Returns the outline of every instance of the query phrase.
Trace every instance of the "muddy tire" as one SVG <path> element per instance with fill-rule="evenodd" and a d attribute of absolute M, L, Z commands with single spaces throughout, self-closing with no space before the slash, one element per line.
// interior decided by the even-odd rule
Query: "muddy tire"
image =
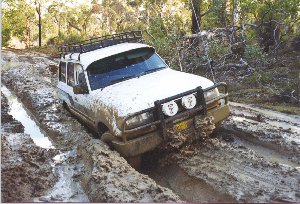
<path fill-rule="evenodd" d="M 105 131 L 102 135 L 101 132 L 98 133 L 100 139 L 110 146 L 111 148 L 112 146 L 112 141 L 118 140 L 116 138 L 116 137 L 107 131 L 106 132 Z M 99 135 L 101 134 L 101 136 Z"/>
<path fill-rule="evenodd" d="M 136 155 L 138 156 L 131 157 L 127 157 L 125 158 L 130 166 L 137 170 L 139 170 L 141 166 L 142 160 L 142 155 Z"/>
<path fill-rule="evenodd" d="M 215 128 L 213 132 L 213 133 L 217 132 L 221 129 L 222 125 L 222 122 L 219 122 L 215 124 Z"/>
<path fill-rule="evenodd" d="M 69 107 L 67 103 L 63 101 L 62 105 L 63 105 L 64 108 L 68 111 L 70 111 Z"/>
<path fill-rule="evenodd" d="M 137 155 L 139 156 L 129 157 L 125 157 L 125 158 L 130 165 L 135 169 L 137 170 L 140 169 L 141 164 L 142 160 L 142 159 L 141 155 Z M 102 134 L 100 138 L 101 138 L 101 140 L 105 142 L 107 144 L 113 149 L 113 146 L 112 141 L 116 141 L 117 139 L 116 137 L 107 131 L 106 132 Z"/>

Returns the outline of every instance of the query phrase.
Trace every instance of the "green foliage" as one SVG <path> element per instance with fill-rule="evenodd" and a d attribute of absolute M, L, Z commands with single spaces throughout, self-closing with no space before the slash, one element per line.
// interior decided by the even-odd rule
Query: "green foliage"
<path fill-rule="evenodd" d="M 258 72 L 254 72 L 251 76 L 250 75 L 247 79 L 248 84 L 255 87 L 260 87 L 265 85 L 269 85 L 272 81 L 272 75 L 270 73 L 260 72 L 256 71 Z"/>
<path fill-rule="evenodd" d="M 57 0 L 49 1 L 46 5 L 44 0 L 39 0 L 42 4 L 42 30 L 43 42 L 51 41 L 57 43 L 68 43 L 94 36 L 98 36 L 139 29 L 149 33 L 153 36 L 151 37 L 146 34 L 147 42 L 156 47 L 160 53 L 171 61 L 174 65 L 178 64 L 176 60 L 179 43 L 183 36 L 191 33 L 191 23 L 192 9 L 190 0 L 147 0 L 143 1 L 139 0 L 92 0 L 85 1 L 71 0 Z M 259 47 L 262 34 L 266 33 L 262 25 L 273 19 L 280 22 L 279 31 L 279 41 L 288 42 L 292 36 L 298 33 L 300 29 L 299 14 L 300 1 L 298 0 L 224 0 L 195 0 L 195 5 L 199 11 L 199 22 L 201 30 L 212 30 L 233 24 L 234 13 L 238 12 L 237 25 L 245 23 L 258 25 L 257 29 L 247 29 L 244 34 L 246 42 L 249 46 L 246 49 L 246 58 L 252 62 L 263 61 L 266 57 Z M 12 36 L 17 37 L 24 42 L 29 48 L 38 37 L 37 18 L 35 4 L 36 1 L 30 0 L 5 0 L 3 4 L 3 45 L 7 45 Z M 229 48 L 224 41 L 215 41 L 210 44 L 209 52 L 210 58 L 226 54 Z"/>
<path fill-rule="evenodd" d="M 251 63 L 251 64 L 255 66 L 257 64 L 265 61 L 267 57 L 267 54 L 264 52 L 263 52 L 262 48 L 254 44 L 255 45 L 248 45 L 246 46 L 245 55 L 246 60 Z"/>
<path fill-rule="evenodd" d="M 11 38 L 11 30 L 8 28 L 2 28 L 2 46 L 8 46 Z"/>
<path fill-rule="evenodd" d="M 9 45 L 10 40 L 11 38 L 12 30 L 8 23 L 6 17 L 4 20 L 3 18 L 2 25 L 2 46 L 5 46 Z"/>
<path fill-rule="evenodd" d="M 84 37 L 78 34 L 71 33 L 70 35 L 65 35 L 67 36 L 63 35 L 63 34 L 58 37 L 58 42 L 62 42 L 64 44 L 68 44 L 78 42 L 84 40 Z"/>
<path fill-rule="evenodd" d="M 19 38 L 20 40 L 25 41 L 26 46 L 30 46 L 31 41 L 32 43 L 33 37 L 34 29 L 32 28 L 35 20 L 34 16 L 35 16 L 33 7 L 32 6 L 27 4 L 25 0 L 22 0 L 18 1 L 11 1 L 7 6 L 6 4 L 3 10 L 4 27 L 6 31 L 5 42 L 7 43 L 10 39 L 10 37 L 15 36 Z"/>
<path fill-rule="evenodd" d="M 209 45 L 209 53 L 208 51 L 209 56 L 213 59 L 219 58 L 220 56 L 224 56 L 225 54 L 230 53 L 230 49 L 229 49 L 228 45 L 227 45 L 222 41 L 218 39 L 219 40 L 212 41 Z"/>

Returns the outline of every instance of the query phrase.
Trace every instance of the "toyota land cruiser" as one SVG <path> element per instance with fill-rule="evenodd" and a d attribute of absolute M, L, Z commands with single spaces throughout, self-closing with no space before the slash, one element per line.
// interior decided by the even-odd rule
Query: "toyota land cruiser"
<path fill-rule="evenodd" d="M 173 70 L 168 65 L 156 52 L 154 48 L 144 43 L 141 31 L 134 31 L 96 38 L 74 44 L 61 46 L 59 50 L 61 54 L 61 59 L 59 64 L 58 85 L 58 96 L 71 112 L 99 134 L 100 138 L 109 144 L 125 157 L 133 157 L 154 149 L 167 139 L 167 129 L 176 126 L 180 131 L 192 125 L 197 128 L 195 121 L 199 118 L 212 117 L 216 125 L 229 116 L 228 94 L 226 83 L 219 83 L 215 84 L 207 78 L 191 74 Z"/>

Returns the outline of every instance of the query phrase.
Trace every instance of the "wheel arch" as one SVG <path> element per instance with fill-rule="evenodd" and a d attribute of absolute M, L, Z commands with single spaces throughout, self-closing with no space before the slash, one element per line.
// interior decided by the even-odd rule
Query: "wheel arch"
<path fill-rule="evenodd" d="M 97 131 L 100 137 L 101 137 L 102 134 L 108 131 L 109 131 L 109 129 L 105 123 L 99 121 L 97 124 Z"/>

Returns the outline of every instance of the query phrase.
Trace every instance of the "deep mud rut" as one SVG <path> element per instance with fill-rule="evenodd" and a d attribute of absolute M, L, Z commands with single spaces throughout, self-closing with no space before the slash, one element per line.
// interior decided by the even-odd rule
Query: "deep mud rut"
<path fill-rule="evenodd" d="M 31 136 L 26 133 L 26 126 L 24 127 L 22 123 L 16 120 L 11 114 L 10 99 L 9 100 L 1 93 L 1 202 L 29 202 L 33 201 L 33 198 L 43 195 L 47 190 L 53 187 L 57 179 L 57 178 L 51 167 L 52 162 L 51 158 L 57 153 L 55 149 L 46 149 L 35 144 Z"/>
<path fill-rule="evenodd" d="M 184 157 L 167 165 L 163 165 L 160 161 L 166 156 L 153 152 L 145 156 L 143 168 L 139 173 L 129 166 L 124 158 L 114 151 L 110 150 L 108 146 L 99 140 L 92 137 L 81 124 L 66 111 L 59 102 L 55 94 L 56 76 L 55 72 L 51 72 L 51 65 L 56 62 L 42 56 L 38 57 L 32 54 L 17 54 L 5 50 L 2 63 L 5 70 L 2 74 L 2 81 L 9 89 L 13 90 L 23 103 L 34 115 L 42 128 L 52 140 L 57 148 L 73 154 L 70 160 L 75 164 L 72 168 L 73 176 L 69 180 L 79 181 L 89 201 L 108 202 L 140 202 L 147 201 L 154 202 L 177 201 L 181 200 L 190 201 L 212 202 L 216 201 L 237 202 L 274 202 L 278 201 L 293 202 L 300 202 L 300 117 L 280 113 L 246 105 L 234 103 L 231 104 L 232 116 L 224 122 L 220 130 L 204 142 L 192 145 L 193 154 Z M 68 171 L 63 168 L 61 172 Z"/>

